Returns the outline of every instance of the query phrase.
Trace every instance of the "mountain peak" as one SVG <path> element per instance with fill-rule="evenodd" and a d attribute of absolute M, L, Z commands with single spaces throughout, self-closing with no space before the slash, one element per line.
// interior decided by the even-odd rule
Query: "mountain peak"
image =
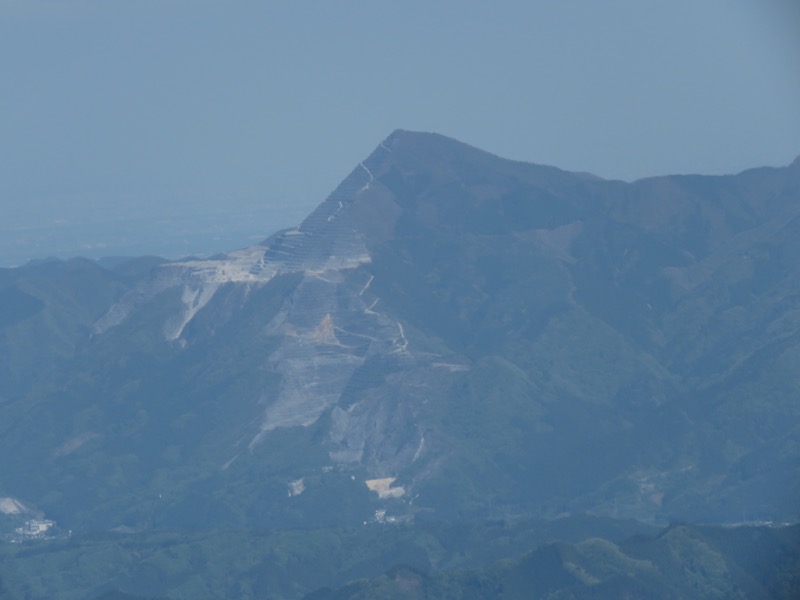
<path fill-rule="evenodd" d="M 436 133 L 395 129 L 385 140 L 381 142 L 376 150 L 388 150 L 392 152 L 400 152 L 404 154 L 411 154 L 428 157 L 438 154 L 470 153 L 483 157 L 497 157 L 490 153 L 450 137 Z"/>

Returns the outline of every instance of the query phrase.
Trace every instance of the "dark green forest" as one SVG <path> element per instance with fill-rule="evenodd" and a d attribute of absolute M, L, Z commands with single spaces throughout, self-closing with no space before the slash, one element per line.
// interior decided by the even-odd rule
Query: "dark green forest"
<path fill-rule="evenodd" d="M 661 529 L 635 522 L 586 517 L 547 521 L 463 523 L 416 525 L 371 525 L 353 529 L 287 530 L 260 534 L 244 531 L 189 533 L 109 534 L 0 546 L 0 575 L 2 598 L 89 598 L 251 599 L 304 598 L 322 600 L 361 598 L 622 598 L 691 598 L 794 599 L 800 589 L 800 527 L 755 526 L 717 527 L 677 524 Z"/>

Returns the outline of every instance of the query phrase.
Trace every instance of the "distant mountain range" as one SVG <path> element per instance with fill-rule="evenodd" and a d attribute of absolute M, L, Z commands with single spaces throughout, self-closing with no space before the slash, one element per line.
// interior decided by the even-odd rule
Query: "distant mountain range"
<path fill-rule="evenodd" d="M 265 232 L 296 224 L 306 215 L 310 207 L 302 208 L 295 203 L 271 201 L 250 197 L 216 198 L 212 207 L 208 198 L 162 197 L 133 199 L 125 195 L 112 194 L 101 198 L 51 198 L 49 207 L 38 206 L 33 202 L 25 208 L 4 206 L 0 226 L 0 269 L 23 265 L 32 259 L 82 257 L 97 259 L 104 257 L 134 257 L 144 254 L 155 255 L 176 259 L 189 256 L 205 256 L 256 243 L 264 238 Z"/>
<path fill-rule="evenodd" d="M 202 260 L 167 261 L 155 258 L 46 261 L 0 272 L 0 506 L 20 506 L 64 530 L 138 532 L 164 529 L 281 528 L 580 515 L 709 523 L 756 521 L 795 522 L 800 504 L 800 158 L 788 167 L 753 169 L 734 176 L 667 176 L 625 183 L 500 158 L 436 134 L 396 131 L 380 144 L 299 227 L 275 234 L 260 245 Z M 11 530 L 23 516 L 19 510 L 4 516 Z"/>

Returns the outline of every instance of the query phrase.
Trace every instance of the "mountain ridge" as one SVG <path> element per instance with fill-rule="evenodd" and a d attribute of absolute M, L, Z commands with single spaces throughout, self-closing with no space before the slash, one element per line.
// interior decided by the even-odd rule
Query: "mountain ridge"
<path fill-rule="evenodd" d="M 75 527 L 145 529 L 213 523 L 274 527 L 356 523 L 377 519 L 448 519 L 522 514 L 548 518 L 585 512 L 663 522 L 676 518 L 712 522 L 736 521 L 744 510 L 774 520 L 797 520 L 798 490 L 782 482 L 798 473 L 794 439 L 800 428 L 793 396 L 800 337 L 798 282 L 800 173 L 795 166 L 745 171 L 733 176 L 665 176 L 624 183 L 508 160 L 439 135 L 397 130 L 380 143 L 304 221 L 249 248 L 202 260 L 162 261 L 143 258 L 104 267 L 88 261 L 60 262 L 1 272 L 0 415 L 8 425 L 2 446 L 5 457 L 0 492 Z M 391 479 L 399 497 L 378 497 L 364 482 Z M 22 464 L 37 464 L 36 474 L 27 473 Z"/>

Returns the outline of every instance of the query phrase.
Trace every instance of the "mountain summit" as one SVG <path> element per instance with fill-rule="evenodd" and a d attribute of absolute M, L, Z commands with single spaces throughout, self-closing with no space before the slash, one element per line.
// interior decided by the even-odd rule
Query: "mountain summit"
<path fill-rule="evenodd" d="M 7 424 L 1 443 L 0 493 L 70 527 L 87 529 L 244 526 L 262 528 L 360 523 L 378 518 L 400 520 L 587 513 L 652 520 L 740 521 L 745 517 L 795 521 L 800 498 L 796 386 L 799 344 L 800 173 L 796 167 L 757 169 L 726 177 L 672 176 L 622 183 L 501 158 L 439 135 L 397 131 L 384 140 L 299 227 L 277 233 L 259 245 L 206 260 L 135 259 L 108 268 L 83 260 L 39 264 L 0 272 L 0 421 Z"/>

